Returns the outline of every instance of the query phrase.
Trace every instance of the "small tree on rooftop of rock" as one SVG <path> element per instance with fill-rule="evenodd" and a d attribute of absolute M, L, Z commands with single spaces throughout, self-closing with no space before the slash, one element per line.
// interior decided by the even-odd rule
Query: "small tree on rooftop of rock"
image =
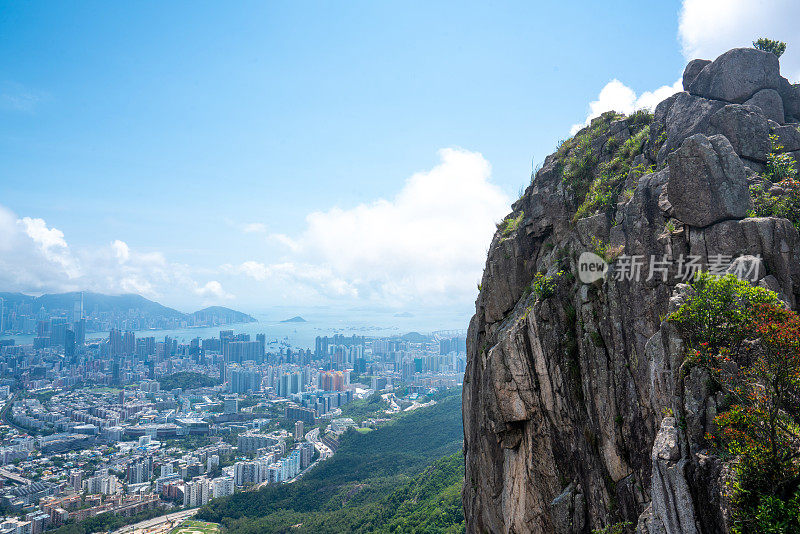
<path fill-rule="evenodd" d="M 760 38 L 753 42 L 753 47 L 759 50 L 770 52 L 774 54 L 779 58 L 785 51 L 787 46 L 785 42 L 764 38 Z"/>

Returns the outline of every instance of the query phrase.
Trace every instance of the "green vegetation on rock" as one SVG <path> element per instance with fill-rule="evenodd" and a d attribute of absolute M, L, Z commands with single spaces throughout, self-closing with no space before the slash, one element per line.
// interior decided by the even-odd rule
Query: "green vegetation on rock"
<path fill-rule="evenodd" d="M 740 534 L 775 532 L 800 532 L 800 493 L 800 466 L 798 448 L 800 439 L 800 315 L 784 308 L 774 293 L 730 276 L 718 277 L 702 274 L 693 285 L 695 292 L 670 318 L 680 329 L 689 343 L 688 363 L 702 366 L 725 397 L 727 405 L 714 419 L 715 430 L 705 437 L 719 454 L 730 462 L 735 476 L 728 482 L 733 508 L 733 533 Z"/>
<path fill-rule="evenodd" d="M 503 236 L 503 240 L 507 239 L 512 233 L 518 229 L 524 219 L 524 212 L 520 211 L 516 216 L 509 216 L 500 223 L 497 226 Z"/>
<path fill-rule="evenodd" d="M 774 54 L 780 58 L 785 51 L 787 46 L 785 42 L 770 39 L 766 38 L 760 38 L 753 42 L 753 47 L 759 50 L 770 52 Z"/>
<path fill-rule="evenodd" d="M 639 110 L 628 117 L 614 112 L 607 112 L 592 121 L 589 127 L 583 129 L 572 138 L 561 143 L 557 149 L 558 167 L 565 188 L 577 206 L 573 221 L 596 213 L 614 209 L 621 194 L 636 157 L 642 153 L 648 138 L 653 115 L 648 110 Z M 624 120 L 631 135 L 623 141 L 611 132 L 611 126 L 615 121 Z M 641 168 L 642 173 L 647 169 Z"/>
<path fill-rule="evenodd" d="M 784 147 L 780 145 L 776 135 L 770 135 L 771 150 L 767 157 L 766 171 L 761 175 L 761 182 L 750 187 L 753 209 L 751 215 L 761 217 L 774 216 L 788 219 L 796 228 L 800 229 L 800 182 L 798 178 L 794 160 L 791 156 L 783 151 Z"/>

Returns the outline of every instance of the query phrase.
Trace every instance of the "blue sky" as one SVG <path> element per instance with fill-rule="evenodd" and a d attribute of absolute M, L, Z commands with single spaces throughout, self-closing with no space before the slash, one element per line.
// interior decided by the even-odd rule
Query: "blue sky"
<path fill-rule="evenodd" d="M 250 310 L 276 305 L 338 304 L 414 308 L 445 302 L 469 313 L 492 225 L 529 179 L 532 160 L 542 160 L 574 125 L 585 121 L 590 104 L 613 78 L 636 94 L 675 84 L 685 64 L 687 45 L 704 51 L 704 38 L 679 34 L 681 2 L 403 2 L 143 2 L 132 4 L 101 2 L 2 2 L 0 16 L 0 205 L 13 238 L 0 239 L 0 280 L 7 289 L 36 292 L 83 288 L 112 292 L 135 291 L 184 309 L 215 302 Z M 436 254 L 437 240 L 427 239 L 418 264 L 381 275 L 382 263 L 397 265 L 392 251 L 417 257 L 413 242 L 393 246 L 426 195 L 448 195 L 412 182 L 436 182 L 438 169 L 442 186 L 460 183 L 457 173 L 467 173 L 475 187 L 462 212 L 453 205 L 450 219 L 429 222 L 450 232 L 439 240 L 459 245 L 470 232 L 468 268 L 455 280 L 444 280 L 452 267 Z M 475 201 L 490 198 L 480 221 L 466 224 L 462 233 L 453 217 L 469 218 Z M 720 43 L 707 44 L 712 52 L 740 39 L 744 16 Z M 322 241 L 316 228 L 342 229 Z M 375 226 L 374 235 L 362 236 L 363 226 Z M 363 258 L 362 243 L 376 253 Z"/>

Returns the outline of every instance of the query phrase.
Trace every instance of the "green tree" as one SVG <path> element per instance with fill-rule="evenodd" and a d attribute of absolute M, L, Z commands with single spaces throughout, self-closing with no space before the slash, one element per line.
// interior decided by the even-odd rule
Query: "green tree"
<path fill-rule="evenodd" d="M 760 38 L 753 42 L 753 47 L 759 50 L 772 53 L 779 57 L 785 52 L 787 46 L 785 42 L 764 38 Z"/>

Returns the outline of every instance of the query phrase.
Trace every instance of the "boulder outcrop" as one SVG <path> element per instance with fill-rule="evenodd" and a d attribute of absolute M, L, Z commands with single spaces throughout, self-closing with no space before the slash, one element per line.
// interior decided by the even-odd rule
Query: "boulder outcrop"
<path fill-rule="evenodd" d="M 795 86 L 781 81 L 777 57 L 757 50 L 736 48 L 713 61 L 697 60 L 686 66 L 683 91 L 660 103 L 653 114 L 603 114 L 547 158 L 508 217 L 523 221 L 511 230 L 501 225 L 491 244 L 467 338 L 468 357 L 463 390 L 465 474 L 463 504 L 469 533 L 589 533 L 594 529 L 627 522 L 631 533 L 727 533 L 730 516 L 724 490 L 726 463 L 712 454 L 704 440 L 722 401 L 706 387 L 707 378 L 698 371 L 681 373 L 685 344 L 675 326 L 664 319 L 691 295 L 686 259 L 713 273 L 748 271 L 754 283 L 774 290 L 792 308 L 800 297 L 800 234 L 789 220 L 773 217 L 751 217 L 749 184 L 763 171 L 773 132 L 789 152 L 800 151 Z M 606 278 L 584 284 L 578 258 L 588 250 L 612 263 Z M 780 98 L 783 117 L 777 117 L 775 94 Z M 552 283 L 543 290 L 537 272 Z"/>
<path fill-rule="evenodd" d="M 744 103 L 758 92 L 765 89 L 778 90 L 780 82 L 779 62 L 777 56 L 771 53 L 750 48 L 737 48 L 726 52 L 704 67 L 689 85 L 688 90 L 691 94 L 705 98 L 735 103 Z"/>
<path fill-rule="evenodd" d="M 695 134 L 684 141 L 680 147 L 668 155 L 669 179 L 667 183 L 667 196 L 676 218 L 693 227 L 704 227 L 727 219 L 743 219 L 751 207 L 750 194 L 744 166 L 726 137 L 722 135 L 714 135 L 709 138 L 702 134 Z"/>

